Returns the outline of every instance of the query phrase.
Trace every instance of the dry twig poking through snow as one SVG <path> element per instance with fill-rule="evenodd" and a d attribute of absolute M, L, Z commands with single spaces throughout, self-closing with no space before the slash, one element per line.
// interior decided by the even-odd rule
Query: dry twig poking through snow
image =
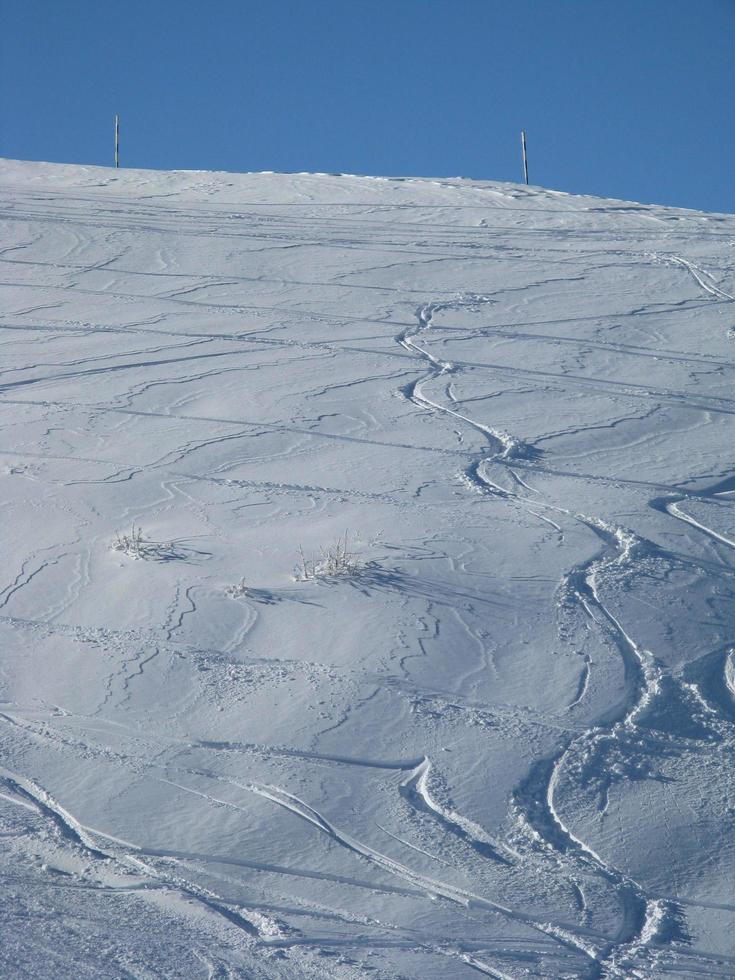
<path fill-rule="evenodd" d="M 356 555 L 349 551 L 348 544 L 348 534 L 346 530 L 343 537 L 338 537 L 332 545 L 320 548 L 318 557 L 306 557 L 303 548 L 299 546 L 299 561 L 294 571 L 294 578 L 298 581 L 306 581 L 321 578 L 329 578 L 338 576 L 354 574 L 362 567 L 362 563 Z"/>
<path fill-rule="evenodd" d="M 225 595 L 232 598 L 237 598 L 249 595 L 249 589 L 244 578 L 242 578 L 238 584 L 230 585 L 225 590 Z"/>
<path fill-rule="evenodd" d="M 185 558 L 192 551 L 172 541 L 167 542 L 155 541 L 144 536 L 141 528 L 133 523 L 129 533 L 122 533 L 118 532 L 112 544 L 112 550 L 121 552 L 136 560 L 165 561 Z"/>
<path fill-rule="evenodd" d="M 122 533 L 118 532 L 112 546 L 113 550 L 122 552 L 135 559 L 141 559 L 145 558 L 146 548 L 147 543 L 143 536 L 142 529 L 133 524 L 129 533 Z"/>

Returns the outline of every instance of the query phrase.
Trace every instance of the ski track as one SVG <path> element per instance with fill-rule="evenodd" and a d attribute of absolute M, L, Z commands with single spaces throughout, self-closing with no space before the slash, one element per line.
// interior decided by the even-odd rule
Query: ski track
<path fill-rule="evenodd" d="M 417 211 L 415 221 L 374 220 L 367 234 L 365 223 L 348 215 L 230 213 L 229 219 L 248 219 L 252 241 L 248 254 L 323 247 L 324 220 L 332 221 L 330 246 L 353 250 L 356 256 L 379 241 L 381 258 L 343 273 L 328 268 L 313 279 L 295 277 L 286 264 L 282 273 L 250 275 L 176 272 L 176 257 L 157 249 L 158 272 L 138 271 L 127 245 L 85 264 L 84 251 L 89 247 L 89 213 L 109 245 L 117 235 L 172 234 L 194 240 L 205 234 L 236 247 L 243 232 L 227 226 L 221 210 L 131 205 L 128 197 L 110 198 L 105 208 L 95 196 L 20 198 L 9 205 L 9 224 L 37 219 L 57 230 L 64 252 L 55 262 L 5 256 L 18 250 L 36 249 L 44 234 L 28 236 L 0 250 L 0 261 L 11 277 L 2 288 L 24 290 L 30 269 L 50 281 L 33 283 L 38 298 L 48 291 L 62 296 L 57 302 L 27 306 L 0 315 L 19 319 L 45 309 L 64 316 L 65 292 L 77 293 L 91 306 L 110 301 L 130 309 L 130 323 L 114 325 L 75 324 L 71 320 L 34 325 L 0 323 L 0 330 L 39 332 L 31 349 L 46 351 L 46 344 L 63 335 L 133 336 L 133 345 L 116 351 L 61 359 L 48 356 L 5 367 L 0 373 L 2 404 L 61 412 L 85 409 L 96 424 L 98 418 L 119 418 L 121 427 L 147 421 L 237 427 L 233 433 L 198 439 L 193 434 L 146 467 L 165 470 L 168 477 L 160 486 L 171 505 L 184 482 L 203 485 L 202 492 L 231 490 L 242 495 L 261 492 L 285 507 L 299 494 L 312 502 L 327 498 L 394 506 L 400 482 L 376 490 L 287 478 L 270 480 L 196 470 L 196 459 L 225 443 L 249 445 L 262 435 L 293 440 L 272 456 L 298 453 L 299 439 L 432 454 L 437 463 L 461 460 L 460 482 L 490 505 L 523 513 L 553 529 L 543 531 L 546 541 L 565 542 L 565 532 L 584 529 L 597 543 L 597 553 L 566 570 L 557 591 L 557 616 L 561 639 L 565 623 L 583 624 L 621 664 L 624 682 L 619 703 L 607 703 L 594 719 L 574 725 L 570 720 L 583 717 L 593 687 L 596 664 L 586 651 L 575 687 L 557 726 L 555 750 L 538 756 L 515 788 L 508 809 L 512 823 L 495 836 L 441 800 L 443 774 L 422 748 L 396 748 L 394 757 L 307 750 L 245 740 L 156 735 L 159 750 L 151 760 L 91 741 L 84 726 L 78 739 L 46 722 L 35 724 L 10 705 L 0 715 L 13 734 L 103 759 L 128 773 L 146 773 L 169 788 L 203 799 L 208 806 L 226 809 L 248 820 L 248 808 L 188 785 L 187 777 L 221 783 L 267 801 L 307 824 L 334 846 L 398 881 L 386 886 L 365 879 L 244 858 L 134 844 L 86 826 L 32 777 L 0 766 L 1 798 L 41 818 L 61 847 L 73 847 L 98 870 L 100 888 L 170 890 L 210 914 L 223 927 L 234 929 L 245 945 L 272 948 L 385 946 L 421 948 L 496 980 L 511 980 L 506 967 L 489 963 L 493 940 L 433 943 L 420 938 L 367 938 L 358 929 L 359 913 L 318 911 L 318 904 L 289 911 L 353 924 L 353 937 L 305 935 L 258 911 L 257 902 L 235 904 L 196 881 L 196 865 L 215 863 L 342 884 L 411 899 L 439 901 L 529 927 L 562 958 L 582 959 L 585 978 L 647 979 L 682 967 L 679 958 L 687 955 L 670 937 L 680 935 L 687 900 L 655 894 L 605 858 L 605 846 L 595 847 L 577 832 L 565 792 L 582 758 L 590 772 L 603 771 L 611 744 L 625 752 L 626 739 L 654 746 L 654 736 L 640 724 L 642 717 L 674 689 L 705 714 L 707 724 L 720 735 L 735 725 L 735 653 L 731 639 L 677 672 L 666 669 L 630 630 L 607 590 L 633 580 L 643 556 L 665 553 L 639 534 L 602 518 L 581 513 L 569 502 L 533 485 L 549 475 L 667 495 L 647 500 L 667 526 L 682 524 L 720 558 L 735 540 L 686 513 L 687 499 L 730 503 L 734 491 L 717 488 L 678 493 L 677 487 L 602 474 L 568 472 L 538 458 L 536 446 L 556 436 L 612 430 L 618 421 L 566 427 L 529 445 L 503 429 L 465 414 L 458 386 L 464 371 L 479 369 L 539 388 L 562 384 L 571 393 L 654 400 L 644 419 L 664 407 L 726 419 L 735 413 L 735 399 L 617 378 L 596 378 L 569 366 L 591 350 L 677 364 L 730 369 L 733 363 L 706 353 L 513 330 L 509 324 L 484 327 L 479 336 L 511 340 L 523 339 L 573 350 L 561 368 L 443 359 L 431 351 L 434 338 L 445 329 L 460 341 L 478 336 L 477 329 L 448 324 L 438 329 L 438 314 L 480 312 L 494 304 L 516 302 L 544 287 L 567 288 L 600 266 L 599 257 L 627 269 L 641 254 L 607 249 L 585 263 L 584 272 L 564 278 L 568 253 L 533 257 L 561 274 L 518 284 L 505 283 L 487 293 L 452 292 L 441 287 L 427 294 L 442 297 L 417 306 L 412 320 L 388 307 L 376 315 L 343 315 L 333 310 L 334 295 L 375 295 L 381 303 L 415 302 L 429 291 L 415 286 L 354 282 L 368 273 L 388 277 L 411 268 L 412 274 L 445 276 L 461 256 L 491 262 L 512 246 L 509 229 L 494 229 L 482 219 L 483 239 L 467 243 L 470 225 L 443 225 L 435 219 L 441 208 L 452 204 L 427 205 L 431 223 Z M 229 375 L 244 376 L 243 359 L 273 351 L 273 362 L 259 361 L 254 370 L 281 367 L 290 347 L 315 363 L 358 355 L 410 359 L 424 372 L 400 388 L 399 395 L 436 420 L 449 420 L 460 448 L 385 440 L 374 415 L 348 431 L 321 431 L 318 427 L 331 411 L 291 423 L 174 413 L 197 397 L 189 392 L 160 412 L 150 399 L 158 386 L 204 383 L 213 378 L 229 385 Z M 242 755 L 300 765 L 303 762 L 325 770 L 395 774 L 398 804 L 432 827 L 438 840 L 460 840 L 464 851 L 473 851 L 482 860 L 456 869 L 442 857 L 375 823 L 384 834 L 412 852 L 463 876 L 462 884 L 425 874 L 360 839 L 306 800 L 303 775 L 284 786 L 225 775 L 215 770 L 169 763 L 157 757 L 173 745 L 183 752 L 211 753 L 239 765 Z M 175 638 L 208 614 L 206 593 L 180 580 L 156 642 L 130 634 L 100 646 L 114 663 L 95 715 L 85 716 L 103 726 L 116 724 L 101 712 L 111 707 L 127 712 L 150 673 L 146 668 L 160 658 L 150 672 L 159 671 L 166 652 L 169 661 L 210 653 L 213 660 L 243 649 L 260 613 L 254 609 L 215 650 L 191 649 Z M 37 629 L 67 639 L 96 644 L 95 633 L 54 622 L 69 613 L 92 583 L 91 552 L 77 555 L 63 598 L 42 610 L 37 621 L 6 615 L 71 555 L 60 544 L 28 551 L 0 592 L 1 624 L 12 630 Z M 579 922 L 555 922 L 486 896 L 485 876 L 529 868 L 536 875 L 551 868 L 567 882 L 579 913 Z M 124 400 L 100 405 L 56 398 L 11 398 L 17 392 L 73 383 L 119 384 L 119 377 L 158 370 L 160 377 L 131 384 Z M 131 482 L 142 472 L 141 466 L 96 457 L 45 453 L 49 436 L 58 424 L 45 416 L 44 452 L 1 450 L 10 457 L 111 466 L 116 471 L 100 480 L 82 478 L 80 484 Z M 646 258 L 684 270 L 704 294 L 697 306 L 723 310 L 735 297 L 722 288 L 711 273 L 673 251 L 646 253 Z M 590 927 L 593 912 L 585 882 L 593 880 L 609 886 L 621 906 L 618 933 L 609 937 Z M 307 402 L 337 398 L 336 391 L 354 394 L 359 384 L 383 387 L 405 369 L 381 374 L 374 365 L 359 376 L 322 385 L 320 381 L 300 393 Z M 339 343 L 325 339 L 262 336 L 287 324 L 322 323 L 323 333 L 347 323 L 361 324 L 360 336 Z M 437 640 L 444 626 L 429 597 L 416 653 L 406 652 L 399 658 L 408 685 L 411 659 L 429 657 L 427 640 Z M 230 317 L 238 333 L 168 330 L 168 317 Z M 319 309 L 277 301 L 277 290 L 321 290 Z M 194 952 L 210 977 L 230 975 L 230 967 L 211 950 Z M 569 234 L 573 249 L 596 249 L 595 232 L 560 228 L 559 237 Z M 726 960 L 692 950 L 692 973 L 723 967 Z M 647 304 L 634 312 L 648 319 L 661 310 L 669 315 L 692 301 Z M 318 742 L 351 719 L 349 707 L 306 745 Z M 570 317 L 569 320 L 531 320 L 526 326 L 610 319 L 617 315 Z M 466 432 L 479 434 L 485 447 L 476 452 L 465 448 Z M 279 319 L 263 329 L 244 323 L 245 316 Z M 406 238 L 444 228 L 444 240 Z M 150 301 L 150 319 L 133 319 L 142 304 Z M 612 777 L 601 777 L 605 813 Z M 625 212 L 632 221 L 674 219 Z M 173 473 L 171 468 L 185 459 L 191 473 Z M 265 300 L 249 301 L 249 290 L 265 290 Z M 212 370 L 185 374 L 189 361 Z M 534 240 L 544 243 L 548 228 L 534 228 Z M 287 207 L 317 208 L 307 199 Z M 484 885 L 471 882 L 481 867 Z M 187 548 L 164 559 L 188 557 Z M 130 727 L 130 738 L 149 737 Z M 393 204 L 390 213 L 413 205 Z M 491 230 L 500 237 L 494 242 L 484 233 Z M 641 422 L 638 415 L 624 417 L 627 422 Z M 564 218 L 576 212 L 558 208 Z"/>
<path fill-rule="evenodd" d="M 629 692 L 627 704 L 621 707 L 621 717 L 607 725 L 598 725 L 569 740 L 561 752 L 534 765 L 528 777 L 515 793 L 519 824 L 528 826 L 532 834 L 554 852 L 572 857 L 585 870 L 592 870 L 614 885 L 621 901 L 623 919 L 617 940 L 590 954 L 595 966 L 590 976 L 645 977 L 629 963 L 659 939 L 682 912 L 678 903 L 649 897 L 638 883 L 609 864 L 567 826 L 556 806 L 557 787 L 570 757 L 584 747 L 591 752 L 604 739 L 619 739 L 623 731 L 634 732 L 638 715 L 659 695 L 661 672 L 650 653 L 635 642 L 600 597 L 600 588 L 607 572 L 625 570 L 640 543 L 632 533 L 602 521 L 546 503 L 548 507 L 590 528 L 605 544 L 602 554 L 569 573 L 563 590 L 612 641 L 623 662 Z M 454 417 L 485 435 L 497 451 L 490 457 L 474 462 L 464 472 L 468 484 L 481 492 L 515 501 L 562 533 L 559 525 L 529 509 L 527 501 L 515 492 L 504 489 L 485 475 L 484 468 L 492 462 L 504 465 L 520 488 L 537 493 L 508 466 L 517 444 L 513 438 L 429 399 L 422 391 L 422 386 L 458 369 L 456 365 L 440 360 L 412 339 L 431 328 L 435 312 L 452 304 L 430 303 L 416 310 L 417 327 L 399 334 L 395 340 L 429 364 L 425 377 L 403 389 L 403 393 L 420 408 Z M 500 849 L 474 824 L 436 805 L 426 790 L 430 765 L 427 759 L 401 786 L 402 793 L 410 800 L 420 800 L 424 808 L 437 814 L 450 832 L 469 838 L 473 848 L 496 860 L 503 860 Z M 734 548 L 734 543 L 678 511 L 674 503 L 666 505 L 667 512 Z M 581 703 L 589 684 L 590 670 L 586 660 L 578 692 L 568 709 Z M 529 801 L 545 799 L 543 808 Z"/>
<path fill-rule="evenodd" d="M 502 842 L 496 841 L 477 824 L 454 811 L 436 802 L 429 791 L 428 783 L 431 766 L 430 761 L 426 756 L 400 785 L 400 794 L 414 806 L 437 817 L 444 828 L 469 843 L 471 847 L 483 856 L 499 862 L 507 864 L 519 859 L 519 855 Z"/>
<path fill-rule="evenodd" d="M 358 855 L 381 870 L 406 882 L 411 890 L 403 893 L 422 895 L 430 899 L 439 897 L 462 906 L 499 914 L 509 920 L 521 922 L 587 958 L 596 961 L 599 954 L 593 938 L 566 923 L 557 924 L 540 920 L 463 888 L 424 875 L 358 840 L 335 826 L 317 810 L 293 794 L 278 787 L 242 781 L 222 776 L 208 770 L 187 767 L 178 769 L 181 773 L 204 778 L 231 785 L 269 800 L 304 820 L 348 850 Z M 265 944 L 271 945 L 271 937 L 259 933 L 249 918 L 234 910 L 218 895 L 210 889 L 203 889 L 180 875 L 172 875 L 143 861 L 142 856 L 166 858 L 181 862 L 189 858 L 210 860 L 208 855 L 189 855 L 180 852 L 148 848 L 115 837 L 106 832 L 83 825 L 64 807 L 34 782 L 0 767 L 0 776 L 9 790 L 29 806 L 35 803 L 38 810 L 55 824 L 63 836 L 86 851 L 93 859 L 131 869 L 147 878 L 172 886 Z M 481 840 L 486 837 L 483 830 L 452 811 L 448 813 L 435 804 L 422 782 L 430 769 L 429 759 L 423 758 L 401 785 L 401 790 L 419 783 L 421 796 L 431 811 L 440 813 L 442 820 L 461 828 L 463 834 Z M 247 812 L 235 803 L 192 788 L 161 774 L 156 777 L 163 783 L 200 798 L 211 804 L 240 812 Z M 261 870 L 309 876 L 309 872 L 275 867 L 259 862 L 236 860 L 229 863 Z M 350 764 L 406 769 L 414 763 L 377 762 L 366 760 L 349 760 Z M 381 888 L 355 879 L 312 873 L 311 877 L 348 881 L 360 887 Z M 143 762 L 143 768 L 153 773 L 165 767 Z M 504 847 L 507 854 L 517 857 L 510 848 Z M 228 863 L 228 858 L 213 858 Z M 138 760 L 134 768 L 139 769 L 141 764 Z M 97 840 L 108 842 L 102 846 Z"/>
<path fill-rule="evenodd" d="M 691 261 L 676 255 L 661 257 L 670 262 L 683 268 L 688 271 L 698 285 L 708 294 L 718 299 L 727 300 L 735 300 L 734 296 L 721 289 L 715 282 L 713 277 L 710 273 L 703 270 Z"/>
<path fill-rule="evenodd" d="M 86 827 L 79 823 L 71 813 L 58 803 L 51 795 L 28 778 L 19 776 L 0 766 L 0 778 L 5 786 L 28 806 L 35 807 L 38 813 L 54 826 L 61 838 L 85 852 L 93 861 L 116 867 L 119 873 L 127 875 L 132 871 L 151 881 L 170 887 L 196 902 L 234 926 L 250 937 L 259 937 L 259 931 L 248 919 L 222 902 L 215 894 L 200 886 L 152 867 L 134 854 L 137 849 L 126 842 Z M 116 846 L 111 847 L 99 846 L 94 837 L 101 837 Z M 130 850 L 121 850 L 121 846 Z"/>
<path fill-rule="evenodd" d="M 665 504 L 665 509 L 669 515 L 694 527 L 710 538 L 726 545 L 731 548 L 735 548 L 735 541 L 704 525 L 682 511 L 677 502 L 672 501 Z"/>
<path fill-rule="evenodd" d="M 567 926 L 560 926 L 538 920 L 462 888 L 421 874 L 356 839 L 331 823 L 317 810 L 296 796 L 278 787 L 229 780 L 232 784 L 269 800 L 310 824 L 349 851 L 353 852 L 381 869 L 406 881 L 430 896 L 438 896 L 468 908 L 475 907 L 524 923 L 544 934 L 554 937 L 557 941 L 589 958 L 596 958 L 597 952 L 591 940 L 585 940 Z M 202 795 L 183 786 L 178 786 L 182 790 Z M 209 797 L 215 803 L 224 804 L 221 800 Z"/>

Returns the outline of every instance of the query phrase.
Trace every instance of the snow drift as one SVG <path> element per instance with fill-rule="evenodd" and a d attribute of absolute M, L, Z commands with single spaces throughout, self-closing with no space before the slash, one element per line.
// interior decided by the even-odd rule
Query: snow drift
<path fill-rule="evenodd" d="M 734 218 L 486 182 L 315 175 L 160 173 L 4 161 L 0 166 L 0 341 L 2 564 L 0 571 L 0 836 L 2 973 L 20 977 L 444 978 L 730 976 L 734 974 L 735 646 Z"/>

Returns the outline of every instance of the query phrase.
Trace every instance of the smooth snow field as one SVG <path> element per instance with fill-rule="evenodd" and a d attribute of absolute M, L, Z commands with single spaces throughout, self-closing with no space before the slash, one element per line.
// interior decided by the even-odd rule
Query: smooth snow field
<path fill-rule="evenodd" d="M 463 180 L 135 171 L 5 161 L 0 164 L 0 503 L 0 974 L 5 978 L 313 978 L 735 978 L 735 217 L 581 197 L 520 185 Z"/>

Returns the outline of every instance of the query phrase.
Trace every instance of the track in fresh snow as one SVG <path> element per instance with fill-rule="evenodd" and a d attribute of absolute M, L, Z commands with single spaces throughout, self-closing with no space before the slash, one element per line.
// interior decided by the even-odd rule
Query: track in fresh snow
<path fill-rule="evenodd" d="M 192 976 L 307 977 L 567 977 L 731 976 L 735 967 L 731 832 L 735 739 L 733 459 L 732 218 L 587 199 L 504 184 L 301 175 L 160 174 L 6 163 L 1 165 L 0 301 L 4 576 L 0 584 L 2 773 L 0 873 L 33 924 L 42 916 L 56 959 L 46 962 L 0 921 L 3 969 L 34 976 L 85 975 L 110 898 L 117 910 L 108 975 L 182 975 L 180 934 L 191 936 L 184 969 Z M 293 581 L 299 544 L 311 555 L 347 530 L 362 567 L 334 581 Z M 109 547 L 133 523 L 149 542 L 136 560 Z M 48 888 L 85 897 L 62 916 L 46 916 Z"/>

